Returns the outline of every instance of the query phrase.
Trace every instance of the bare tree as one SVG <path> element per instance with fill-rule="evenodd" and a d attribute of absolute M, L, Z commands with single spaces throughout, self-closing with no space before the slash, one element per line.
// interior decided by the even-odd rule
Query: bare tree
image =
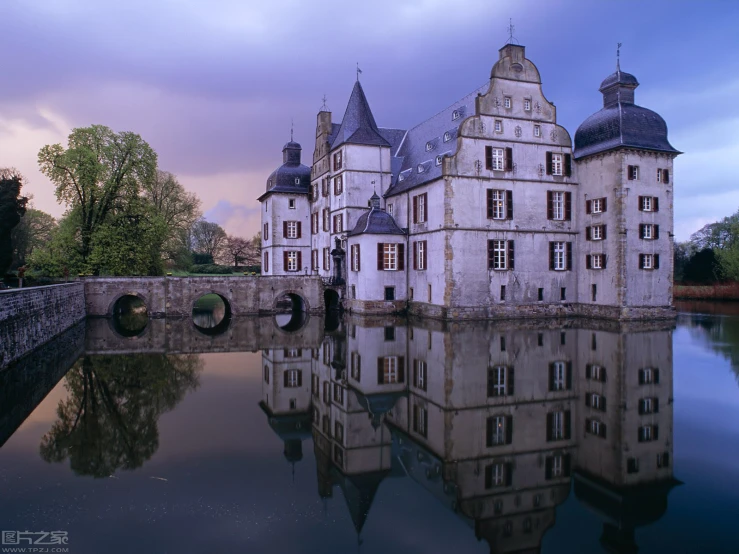
<path fill-rule="evenodd" d="M 227 239 L 227 235 L 223 228 L 216 223 L 207 221 L 203 219 L 198 219 L 193 225 L 191 231 L 191 235 L 193 247 L 193 251 L 197 253 L 210 255 L 214 261 L 219 257 L 225 244 Z"/>
<path fill-rule="evenodd" d="M 241 237 L 232 236 L 228 236 L 225 242 L 224 250 L 228 255 L 230 260 L 233 260 L 233 267 L 238 268 L 240 261 L 246 261 L 246 255 L 251 245 L 249 241 Z"/>

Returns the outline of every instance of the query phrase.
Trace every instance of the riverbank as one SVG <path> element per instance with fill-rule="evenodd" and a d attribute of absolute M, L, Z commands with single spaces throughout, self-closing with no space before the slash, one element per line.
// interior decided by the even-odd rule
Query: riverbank
<path fill-rule="evenodd" d="M 739 283 L 731 283 L 727 284 L 705 285 L 698 285 L 694 286 L 688 285 L 675 285 L 673 291 L 675 300 L 739 300 Z"/>

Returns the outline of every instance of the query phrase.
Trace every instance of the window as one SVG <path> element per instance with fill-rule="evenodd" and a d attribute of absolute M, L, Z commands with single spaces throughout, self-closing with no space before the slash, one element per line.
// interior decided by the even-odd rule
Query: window
<path fill-rule="evenodd" d="M 269 272 L 269 252 L 265 252 L 264 255 L 264 272 L 267 273 Z"/>
<path fill-rule="evenodd" d="M 269 224 L 267 223 L 265 223 L 263 227 L 263 238 L 265 242 L 269 240 Z"/>
<path fill-rule="evenodd" d="M 409 300 L 413 300 L 414 298 L 414 289 L 413 287 L 409 287 Z"/>
<path fill-rule="evenodd" d="M 356 287 L 355 285 L 351 285 L 351 297 L 352 299 L 356 299 L 357 298 L 356 293 Z"/>
<path fill-rule="evenodd" d="M 504 99 L 504 107 L 507 108 L 511 108 L 512 106 L 512 101 L 511 97 L 507 96 L 505 96 Z"/>
<path fill-rule="evenodd" d="M 543 337 L 544 339 L 543 333 L 538 333 L 537 336 L 537 345 L 539 346 L 543 346 Z"/>
<path fill-rule="evenodd" d="M 344 466 L 344 450 L 337 445 L 334 445 L 334 461 L 338 467 L 343 468 Z"/>
<path fill-rule="evenodd" d="M 378 358 L 378 384 L 395 384 L 404 382 L 404 357 L 388 356 L 384 357 Z"/>
<path fill-rule="evenodd" d="M 486 436 L 486 443 L 488 447 L 498 446 L 512 443 L 512 416 L 499 415 L 501 416 L 487 417 Z"/>
<path fill-rule="evenodd" d="M 395 331 L 395 327 L 391 326 L 386 326 L 388 327 L 384 327 L 384 340 L 387 341 L 394 341 L 396 336 Z"/>
<path fill-rule="evenodd" d="M 607 211 L 607 198 L 597 198 L 599 199 L 587 200 L 586 203 L 586 213 L 590 214 L 603 213 Z"/>
<path fill-rule="evenodd" d="M 563 174 L 562 170 L 562 166 L 563 158 L 562 154 L 552 154 L 552 175 L 558 176 Z"/>
<path fill-rule="evenodd" d="M 502 120 L 495 120 L 494 125 L 495 132 L 500 133 L 501 133 L 503 129 L 502 130 L 503 123 L 502 125 Z"/>
<path fill-rule="evenodd" d="M 651 397 L 649 398 L 643 398 L 639 400 L 638 407 L 638 411 L 640 415 L 648 414 L 659 413 L 659 399 L 655 397 Z"/>
<path fill-rule="evenodd" d="M 586 432 L 602 438 L 606 438 L 606 425 L 598 420 L 594 419 L 586 419 Z"/>
<path fill-rule="evenodd" d="M 315 397 L 319 397 L 320 391 L 320 381 L 318 375 L 313 374 L 311 378 L 311 394 Z"/>
<path fill-rule="evenodd" d="M 420 223 L 425 223 L 427 220 L 427 208 L 428 204 L 427 197 L 427 193 L 424 193 L 413 197 L 412 203 L 413 219 L 413 223 L 417 224 Z"/>
<path fill-rule="evenodd" d="M 440 156 L 436 156 L 435 162 L 437 166 L 440 166 L 442 163 L 442 155 L 438 155 Z"/>
<path fill-rule="evenodd" d="M 360 271 L 361 266 L 360 249 L 360 245 L 356 244 L 351 246 L 350 250 L 351 260 L 351 271 Z"/>
<path fill-rule="evenodd" d="M 428 414 L 428 410 L 416 404 L 413 407 L 413 431 L 422 436 L 427 438 Z"/>
<path fill-rule="evenodd" d="M 543 301 L 543 288 L 538 288 L 537 293 L 537 298 L 539 302 Z"/>
<path fill-rule="evenodd" d="M 311 269 L 314 270 L 318 270 L 319 268 L 318 254 L 318 250 L 314 248 L 311 252 Z"/>
<path fill-rule="evenodd" d="M 569 454 L 554 454 L 556 455 L 547 456 L 545 460 L 545 478 L 548 480 L 570 476 L 570 467 L 571 463 Z"/>
<path fill-rule="evenodd" d="M 669 170 L 665 169 L 657 169 L 657 182 L 660 183 L 669 184 Z"/>
<path fill-rule="evenodd" d="M 592 254 L 590 255 L 586 255 L 586 269 L 604 269 L 606 266 L 606 259 L 604 254 Z"/>
<path fill-rule="evenodd" d="M 488 240 L 488 269 L 497 270 L 505 270 L 514 269 L 514 241 L 498 240 Z"/>
<path fill-rule="evenodd" d="M 639 269 L 652 270 L 659 269 L 659 254 L 639 254 Z"/>
<path fill-rule="evenodd" d="M 547 219 L 561 221 L 571 221 L 571 192 L 551 191 L 547 191 Z"/>
<path fill-rule="evenodd" d="M 534 125 L 534 136 L 537 137 L 541 137 L 541 126 L 539 125 Z"/>
<path fill-rule="evenodd" d="M 266 364 L 263 369 L 263 378 L 265 383 L 269 384 L 270 379 L 269 378 L 269 368 Z"/>
<path fill-rule="evenodd" d="M 560 361 L 556 361 L 549 364 L 549 391 L 559 391 L 570 390 L 572 386 L 572 366 L 571 362 Z"/>
<path fill-rule="evenodd" d="M 657 454 L 657 468 L 664 468 L 669 467 L 669 454 L 668 452 L 665 452 Z"/>
<path fill-rule="evenodd" d="M 500 351 L 502 352 L 506 351 L 506 341 L 505 336 L 501 336 L 500 339 Z"/>
<path fill-rule="evenodd" d="M 640 224 L 639 228 L 640 230 L 639 234 L 641 239 L 650 240 L 659 240 L 659 225 L 649 224 Z"/>
<path fill-rule="evenodd" d="M 547 414 L 547 441 L 568 440 L 570 437 L 571 418 L 569 409 L 564 411 L 551 412 Z"/>
<path fill-rule="evenodd" d="M 443 138 L 443 142 L 449 142 L 451 139 L 452 141 L 452 133 L 448 131 L 444 133 Z"/>
<path fill-rule="evenodd" d="M 500 292 L 500 301 L 505 301 L 506 297 L 506 285 L 501 285 Z"/>
<path fill-rule="evenodd" d="M 456 120 L 460 118 L 460 114 L 461 115 L 459 110 L 454 110 L 452 114 L 452 120 Z"/>
<path fill-rule="evenodd" d="M 395 287 L 385 287 L 384 290 L 384 300 L 387 301 L 394 301 L 395 299 Z"/>
<path fill-rule="evenodd" d="M 284 251 L 284 263 L 285 271 L 294 272 L 299 271 L 301 263 L 301 252 L 297 251 Z"/>
<path fill-rule="evenodd" d="M 555 242 L 550 242 L 550 270 L 559 271 L 572 270 L 572 242 L 567 242 L 557 241 Z"/>
<path fill-rule="evenodd" d="M 336 420 L 335 425 L 334 434 L 334 438 L 337 442 L 342 443 L 343 443 L 344 437 L 344 429 L 343 424 Z"/>
<path fill-rule="evenodd" d="M 493 463 L 485 466 L 485 489 L 490 489 L 500 487 L 509 486 L 511 480 L 509 475 L 511 468 L 510 464 L 502 463 Z"/>
<path fill-rule="evenodd" d="M 311 214 L 311 231 L 314 235 L 318 233 L 318 222 L 319 214 L 316 212 Z"/>
<path fill-rule="evenodd" d="M 655 212 L 659 212 L 659 201 L 658 197 L 644 196 L 638 196 L 638 206 L 640 211 Z"/>
<path fill-rule="evenodd" d="M 648 442 L 658 440 L 658 425 L 645 425 L 638 428 L 638 442 Z"/>
<path fill-rule="evenodd" d="M 547 175 L 560 176 L 571 176 L 571 154 L 566 154 L 551 152 L 546 152 L 546 171 Z"/>
<path fill-rule="evenodd" d="M 415 387 L 425 391 L 427 390 L 427 362 L 420 360 L 414 360 L 414 368 L 413 382 Z"/>
<path fill-rule="evenodd" d="M 288 201 L 288 205 L 289 209 L 295 209 L 296 207 L 296 203 L 295 199 L 289 199 Z"/>
<path fill-rule="evenodd" d="M 597 294 L 597 286 L 596 284 L 592 284 L 591 289 L 592 301 L 595 302 L 596 302 Z M 603 257 L 604 262 L 605 261 L 605 257 Z"/>
<path fill-rule="evenodd" d="M 413 266 L 415 270 L 427 270 L 427 241 L 418 241 L 414 243 L 414 255 Z"/>
<path fill-rule="evenodd" d="M 627 459 L 627 473 L 630 474 L 638 473 L 639 471 L 639 463 L 638 458 L 635 458 L 631 457 Z"/>
<path fill-rule="evenodd" d="M 294 221 L 284 221 L 283 224 L 284 230 L 283 228 L 285 238 L 292 239 L 300 238 L 301 235 L 300 228 L 301 227 L 300 222 Z"/>
<path fill-rule="evenodd" d="M 524 99 L 524 110 L 526 111 L 530 111 L 531 109 L 531 100 L 527 98 L 528 99 Z"/>
<path fill-rule="evenodd" d="M 333 232 L 336 233 L 342 233 L 343 231 L 343 214 L 338 214 L 333 216 Z"/>
<path fill-rule="evenodd" d="M 426 143 L 426 151 L 430 151 L 433 150 L 434 146 L 433 142 L 431 141 L 430 141 Z"/>
<path fill-rule="evenodd" d="M 488 169 L 503 171 L 504 167 L 505 153 L 503 148 L 491 148 L 492 156 L 490 164 L 488 165 Z"/>
<path fill-rule="evenodd" d="M 319 184 L 315 183 L 312 185 L 311 200 L 314 202 L 318 200 L 318 195 L 319 197 L 318 190 L 318 185 Z"/>
<path fill-rule="evenodd" d="M 627 169 L 628 180 L 638 180 L 639 178 L 639 166 L 635 165 L 629 165 Z"/>
<path fill-rule="evenodd" d="M 488 189 L 487 192 L 487 215 L 488 219 L 495 219 L 500 220 L 513 218 L 513 210 L 512 191 Z"/>
<path fill-rule="evenodd" d="M 331 230 L 329 228 L 330 214 L 328 209 L 324 208 L 323 211 L 323 231 L 329 232 L 327 231 Z"/>
<path fill-rule="evenodd" d="M 512 367 L 504 366 L 495 366 L 488 369 L 487 396 L 490 397 L 496 397 L 512 395 L 514 391 L 513 382 L 513 377 L 514 373 Z"/>
<path fill-rule="evenodd" d="M 343 405 L 344 394 L 344 390 L 342 386 L 338 383 L 334 383 L 334 391 L 333 398 L 334 402 Z"/>
<path fill-rule="evenodd" d="M 326 248 L 323 248 L 323 269 L 327 271 L 330 269 L 330 250 L 328 247 L 324 247 Z"/>
<path fill-rule="evenodd" d="M 302 370 L 292 369 L 284 372 L 284 384 L 283 382 L 285 388 L 296 388 L 302 386 Z"/>
<path fill-rule="evenodd" d="M 326 197 L 327 195 L 328 197 L 329 181 L 327 177 L 322 179 L 322 196 Z"/>
<path fill-rule="evenodd" d="M 336 171 L 342 168 L 342 151 L 337 151 L 333 156 L 333 170 Z"/>
<path fill-rule="evenodd" d="M 395 215 L 394 214 L 394 205 L 391 203 L 387 205 L 387 213 L 391 216 Z"/>
<path fill-rule="evenodd" d="M 361 380 L 361 355 L 357 352 L 352 352 L 350 359 L 350 370 L 352 379 L 359 381 Z"/>
<path fill-rule="evenodd" d="M 512 148 L 495 148 L 491 146 L 486 146 L 485 152 L 486 158 L 486 167 L 488 170 L 499 171 L 510 171 L 513 169 L 512 154 Z"/>
<path fill-rule="evenodd" d="M 283 353 L 285 358 L 298 358 L 302 357 L 302 349 L 297 348 L 294 348 L 290 349 L 284 349 Z"/>
<path fill-rule="evenodd" d="M 585 402 L 586 406 L 590 407 L 597 410 L 605 412 L 606 410 L 606 398 L 600 394 L 594 393 L 589 393 L 585 395 Z"/>
<path fill-rule="evenodd" d="M 639 369 L 638 376 L 638 381 L 640 385 L 649 384 L 659 384 L 659 370 L 655 368 L 645 368 Z"/>
<path fill-rule="evenodd" d="M 377 248 L 377 269 L 380 270 L 389 271 L 404 270 L 405 254 L 405 244 L 387 243 L 378 243 Z"/>
<path fill-rule="evenodd" d="M 335 177 L 333 181 L 334 183 L 334 195 L 338 195 L 342 194 L 343 190 L 343 178 L 340 174 L 340 176 Z"/>

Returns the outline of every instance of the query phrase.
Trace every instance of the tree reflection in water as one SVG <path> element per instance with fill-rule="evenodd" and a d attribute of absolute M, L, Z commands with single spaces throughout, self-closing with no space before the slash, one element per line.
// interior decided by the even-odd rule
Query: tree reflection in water
<path fill-rule="evenodd" d="M 203 364 L 198 355 L 141 354 L 122 356 L 86 356 L 80 359 L 67 374 L 65 386 L 69 394 L 65 400 L 60 401 L 57 411 L 58 419 L 44 436 L 40 446 L 41 457 L 48 462 L 62 462 L 69 457 L 72 470 L 77 474 L 98 477 L 108 477 L 118 469 L 131 470 L 139 467 L 155 453 L 158 447 L 158 417 L 176 406 L 188 392 L 197 388 Z"/>

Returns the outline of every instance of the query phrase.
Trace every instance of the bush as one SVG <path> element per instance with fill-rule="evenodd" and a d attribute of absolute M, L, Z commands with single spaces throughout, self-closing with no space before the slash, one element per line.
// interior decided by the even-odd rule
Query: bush
<path fill-rule="evenodd" d="M 211 274 L 220 274 L 218 275 L 232 274 L 232 268 L 227 266 L 223 266 L 214 264 L 195 264 L 190 267 L 189 271 L 190 273 Z"/>
<path fill-rule="evenodd" d="M 214 260 L 212 255 L 203 253 L 199 253 L 193 252 L 192 255 L 192 263 L 195 265 L 214 265 Z"/>

